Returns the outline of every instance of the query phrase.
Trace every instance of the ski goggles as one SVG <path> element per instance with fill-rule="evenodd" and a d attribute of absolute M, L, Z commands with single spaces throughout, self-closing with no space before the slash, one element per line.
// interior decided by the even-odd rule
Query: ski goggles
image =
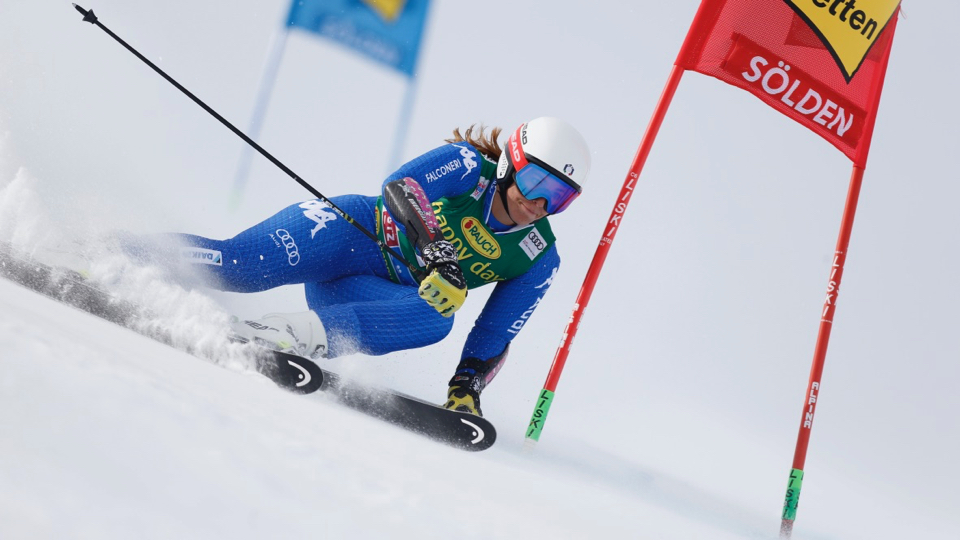
<path fill-rule="evenodd" d="M 527 163 L 515 170 L 514 177 L 521 194 L 526 198 L 532 200 L 542 198 L 546 199 L 546 209 L 549 214 L 555 214 L 563 211 L 580 195 L 580 187 L 563 177 L 552 172 L 542 165 L 533 162 L 533 160 L 527 155 Z"/>

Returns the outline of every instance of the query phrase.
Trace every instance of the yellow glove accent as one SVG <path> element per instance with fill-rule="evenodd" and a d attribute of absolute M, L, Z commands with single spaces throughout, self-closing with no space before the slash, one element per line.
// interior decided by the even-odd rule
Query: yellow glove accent
<path fill-rule="evenodd" d="M 464 304 L 467 293 L 466 287 L 462 289 L 455 286 L 448 281 L 435 269 L 421 282 L 419 289 L 419 294 L 425 301 L 439 312 L 443 317 L 449 317 Z"/>

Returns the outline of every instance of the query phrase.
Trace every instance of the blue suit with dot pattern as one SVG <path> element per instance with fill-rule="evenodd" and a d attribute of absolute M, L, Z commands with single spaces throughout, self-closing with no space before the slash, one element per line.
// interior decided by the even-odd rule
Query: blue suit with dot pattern
<path fill-rule="evenodd" d="M 208 285 L 227 291 L 254 292 L 291 284 L 304 284 L 308 306 L 318 314 L 327 332 L 330 357 L 354 353 L 377 355 L 429 345 L 443 339 L 450 332 L 455 317 L 444 318 L 418 296 L 417 283 L 407 271 L 400 272 L 400 284 L 390 280 L 385 261 L 378 245 L 320 201 L 313 200 L 292 205 L 228 240 L 215 240 L 193 235 L 174 235 L 188 253 L 190 248 L 219 252 L 222 264 L 196 264 Z M 517 334 L 551 284 L 560 262 L 555 245 L 523 275 L 497 283 L 466 341 L 461 356 L 485 360 L 500 354 Z M 430 200 L 460 195 L 486 185 L 483 216 L 476 216 L 496 230 L 504 228 L 492 218 L 491 205 L 496 195 L 496 182 L 489 178 L 481 182 L 482 155 L 472 146 L 464 142 L 439 147 L 403 165 L 383 183 L 409 176 L 419 183 Z M 377 196 L 343 195 L 330 200 L 369 231 L 375 231 Z"/>

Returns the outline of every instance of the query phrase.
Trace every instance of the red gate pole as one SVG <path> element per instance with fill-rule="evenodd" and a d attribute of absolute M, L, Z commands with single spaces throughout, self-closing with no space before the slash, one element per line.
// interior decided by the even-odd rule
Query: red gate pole
<path fill-rule="evenodd" d="M 864 168 L 854 165 L 848 192 L 838 240 L 830 272 L 826 297 L 823 307 L 815 350 L 811 369 L 794 457 L 787 488 L 781 524 L 780 537 L 786 539 L 791 537 L 803 478 L 805 461 L 821 383 L 825 360 L 835 312 L 837 299 L 847 253 L 864 172 Z"/>
<path fill-rule="evenodd" d="M 572 314 L 563 332 L 560 343 L 544 386 L 539 396 L 525 436 L 525 445 L 533 445 L 538 441 L 553 399 L 556 388 L 585 309 L 589 301 L 607 255 L 618 230 L 636 184 L 685 69 L 674 65 L 653 116 L 648 126 L 623 185 L 573 308 Z"/>
<path fill-rule="evenodd" d="M 804 473 L 805 461 L 817 402 L 821 385 L 823 369 L 836 306 L 836 302 L 847 253 L 862 182 L 874 132 L 877 113 L 867 117 L 863 135 L 865 141 L 855 157 L 836 249 L 829 280 L 812 364 L 792 467 L 789 477 L 781 520 L 780 539 L 791 539 Z M 873 94 L 868 102 L 879 104 L 890 55 L 892 44 L 881 59 L 880 74 L 873 87 Z M 894 31 L 899 8 L 894 14 L 892 31 Z"/>

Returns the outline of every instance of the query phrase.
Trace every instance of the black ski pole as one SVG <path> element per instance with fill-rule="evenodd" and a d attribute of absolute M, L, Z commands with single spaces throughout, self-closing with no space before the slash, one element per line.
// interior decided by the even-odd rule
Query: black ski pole
<path fill-rule="evenodd" d="M 101 29 L 187 96 L 237 135 L 316 197 L 328 205 L 347 222 L 353 225 L 369 238 L 378 244 L 381 250 L 396 259 L 409 269 L 416 280 L 421 281 L 424 277 L 418 268 L 412 264 L 399 254 L 379 240 L 376 235 L 358 223 L 343 210 L 309 184 L 267 151 L 184 87 L 106 27 L 100 23 L 92 9 L 87 10 L 74 3 L 75 9 L 83 15 L 83 21 L 93 24 Z"/>

